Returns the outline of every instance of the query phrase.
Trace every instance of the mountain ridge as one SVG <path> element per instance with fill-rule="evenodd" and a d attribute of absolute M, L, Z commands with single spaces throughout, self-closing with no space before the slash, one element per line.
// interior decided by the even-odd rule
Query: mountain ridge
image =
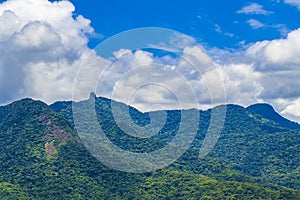
<path fill-rule="evenodd" d="M 206 111 L 214 109 L 218 107 L 226 106 L 236 106 L 247 109 L 249 112 L 253 112 L 260 115 L 264 118 L 274 120 L 272 121 L 283 123 L 291 126 L 295 129 L 300 129 L 300 123 L 296 122 L 284 117 L 277 112 L 275 110 L 271 104 L 265 103 L 256 103 L 245 107 L 238 104 L 234 104 L 230 103 L 231 104 L 225 104 L 217 105 L 211 108 L 205 110 L 197 109 L 198 108 L 182 109 L 185 110 L 191 110 L 195 109 L 199 111 Z M 147 113 L 165 111 L 180 111 L 180 109 L 176 109 L 158 110 L 153 111 L 143 112 L 133 106 L 124 103 L 120 101 L 113 100 L 105 97 L 98 97 L 93 93 L 91 93 L 89 99 L 94 98 L 102 99 L 108 101 L 113 101 L 117 103 L 118 104 L 122 104 L 129 107 L 134 109 L 144 114 Z M 49 104 L 44 103 L 43 101 L 37 100 L 30 98 L 25 98 L 13 102 L 6 105 L 1 105 L 0 108 L 8 106 L 18 102 L 25 101 L 34 101 L 42 103 L 52 108 L 57 104 L 70 104 L 75 103 L 77 102 L 64 100 L 62 101 L 57 101 L 53 103 Z M 85 101 L 87 100 L 81 100 L 83 101 L 78 101 L 80 102 Z"/>
<path fill-rule="evenodd" d="M 286 126 L 293 129 L 300 129 L 300 124 L 297 122 L 295 122 L 286 118 L 282 116 L 277 112 L 275 110 L 272 105 L 271 105 L 267 103 L 257 103 L 246 107 L 236 104 L 224 104 L 215 106 L 206 110 L 196 109 L 197 108 L 183 109 L 184 110 L 193 110 L 195 109 L 199 111 L 199 112 L 203 112 L 210 111 L 219 107 L 224 107 L 234 106 L 239 107 L 245 109 L 251 113 L 254 113 L 259 115 L 263 118 L 271 120 L 275 122 L 284 126 Z M 90 100 L 92 96 L 92 98 L 104 100 L 104 101 L 108 102 L 112 101 L 119 105 L 126 106 L 130 108 L 143 114 L 147 114 L 156 112 L 171 111 L 180 111 L 180 109 L 159 110 L 147 112 L 143 112 L 136 108 L 130 105 L 128 105 L 122 102 L 113 100 L 105 97 L 98 97 L 94 94 L 91 94 L 89 98 Z M 55 109 L 57 104 L 70 104 L 75 103 L 77 102 L 69 101 L 58 101 L 51 104 L 49 105 L 50 107 Z M 82 100 L 84 101 L 79 101 L 82 102 L 87 100 Z M 264 110 L 268 112 L 263 112 Z"/>

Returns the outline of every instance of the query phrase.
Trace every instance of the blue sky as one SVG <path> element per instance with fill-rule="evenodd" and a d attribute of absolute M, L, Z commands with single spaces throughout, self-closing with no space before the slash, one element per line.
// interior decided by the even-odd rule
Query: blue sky
<path fill-rule="evenodd" d="M 185 108 L 196 107 L 200 109 L 206 109 L 221 103 L 233 103 L 245 106 L 259 102 L 266 102 L 273 105 L 278 112 L 290 119 L 300 122 L 300 53 L 300 0 L 238 1 L 202 1 L 197 0 L 177 1 L 134 1 L 88 1 L 76 0 L 66 1 L 30 0 L 0 0 L 0 104 L 6 104 L 25 97 L 30 97 L 44 101 L 50 104 L 58 100 L 72 100 L 74 96 L 74 88 L 80 89 L 80 98 L 87 98 L 90 91 L 96 91 L 97 95 L 107 96 L 130 104 L 144 111 L 158 107 L 167 109 L 178 108 L 174 96 L 182 97 L 181 105 Z M 150 42 L 145 46 L 153 50 L 129 48 L 145 41 Z M 153 67 L 138 71 L 136 67 L 146 65 Z M 169 50 L 176 54 L 158 52 L 154 49 Z M 105 47 L 111 50 L 107 56 L 98 53 L 106 51 Z M 195 94 L 187 94 L 188 86 L 192 88 Z M 161 29 L 138 29 L 143 27 L 157 27 Z M 151 85 L 144 84 L 140 81 L 156 82 Z M 191 97 L 196 97 L 197 104 L 190 101 Z M 226 101 L 222 100 L 222 95 L 226 96 Z"/>
<path fill-rule="evenodd" d="M 222 1 L 214 0 L 210 1 L 196 0 L 180 1 L 176 0 L 171 3 L 168 1 L 160 1 L 156 0 L 150 1 L 140 1 L 136 0 L 130 1 L 96 1 L 92 2 L 76 0 L 72 0 L 76 8 L 76 13 L 81 14 L 92 20 L 92 25 L 99 34 L 106 38 L 126 30 L 141 27 L 161 27 L 173 29 L 196 38 L 198 42 L 202 43 L 210 47 L 227 48 L 234 49 L 241 48 L 241 42 L 247 44 L 263 40 L 270 40 L 285 37 L 289 30 L 293 30 L 299 27 L 300 12 L 298 11 L 296 6 L 282 2 L 271 1 Z M 243 13 L 237 12 L 244 7 L 254 4 L 260 5 L 266 13 Z M 251 27 L 248 21 L 252 19 L 265 24 L 260 28 Z M 93 47 L 99 43 L 102 39 L 98 38 L 91 41 L 89 46 Z"/>

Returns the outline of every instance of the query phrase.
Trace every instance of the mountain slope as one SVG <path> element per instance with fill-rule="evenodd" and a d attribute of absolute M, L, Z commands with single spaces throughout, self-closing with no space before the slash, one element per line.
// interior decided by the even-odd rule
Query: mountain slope
<path fill-rule="evenodd" d="M 285 123 L 281 124 L 270 119 L 266 122 L 265 118 L 262 118 L 260 111 L 258 114 L 253 111 L 249 112 L 247 108 L 234 105 L 227 105 L 226 121 L 221 135 L 215 148 L 209 155 L 218 159 L 233 169 L 250 176 L 259 178 L 263 181 L 274 183 L 300 190 L 300 175 L 295 173 L 295 171 L 300 164 L 300 131 L 293 128 L 289 128 Z M 294 174 L 293 179 L 286 178 L 291 174 Z M 269 110 L 270 106 L 263 106 Z"/>
<path fill-rule="evenodd" d="M 299 193 L 295 190 L 267 183 L 229 168 L 230 163 L 222 162 L 218 159 L 209 156 L 204 159 L 199 159 L 197 145 L 190 149 L 172 165 L 156 172 L 141 174 L 135 174 L 116 171 L 104 166 L 89 153 L 82 144 L 74 128 L 70 108 L 70 102 L 57 103 L 51 108 L 42 102 L 29 99 L 24 99 L 0 108 L 0 199 L 142 199 L 168 199 L 172 198 L 181 199 L 197 199 L 201 198 L 224 199 L 236 198 L 249 199 L 257 198 L 272 199 L 300 199 Z M 160 135 L 149 140 L 137 141 L 132 138 L 125 137 L 115 124 L 110 111 L 110 100 L 97 98 L 97 108 L 99 122 L 105 124 L 110 138 L 125 148 L 131 149 L 141 152 L 161 147 L 172 139 L 178 127 L 180 111 L 168 111 L 168 119 Z M 149 114 L 139 112 L 133 108 L 129 108 L 137 124 L 149 124 Z M 209 117 L 209 111 L 200 113 L 202 121 L 200 127 L 205 126 Z M 204 133 L 201 129 L 195 141 L 201 142 Z M 231 128 L 226 126 L 228 130 L 240 130 L 236 127 Z M 297 173 L 300 169 L 296 168 L 293 173 Z M 130 142 L 137 146 L 129 146 Z M 239 117 L 247 115 L 240 113 Z M 294 150 L 298 152 L 297 145 Z M 231 109 L 233 115 L 235 111 Z M 127 106 L 123 104 L 119 106 Z"/>
<path fill-rule="evenodd" d="M 274 111 L 270 105 L 262 104 L 258 104 L 247 108 L 236 105 L 219 106 L 226 108 L 226 120 L 221 134 L 217 144 L 209 156 L 217 159 L 231 168 L 249 176 L 255 177 L 264 182 L 274 183 L 300 190 L 300 178 L 296 168 L 300 165 L 300 146 L 300 135 L 299 131 L 294 129 L 299 125 L 281 117 L 273 117 L 280 115 Z M 100 123 L 103 121 L 103 128 L 109 138 L 124 149 L 139 152 L 143 152 L 152 151 L 163 146 L 171 141 L 179 126 L 181 111 L 167 111 L 167 119 L 165 125 L 158 135 L 149 140 L 138 141 L 124 133 L 115 123 L 111 111 L 109 99 L 101 98 L 96 98 L 96 111 L 98 115 Z M 200 116 L 199 129 L 192 146 L 195 150 L 200 149 L 208 128 L 210 121 L 211 114 L 213 109 L 198 112 Z M 62 113 L 66 118 L 71 119 L 72 107 L 71 102 L 64 102 L 51 105 L 55 110 Z M 131 117 L 136 118 L 141 123 L 149 123 L 149 113 L 140 114 L 137 110 L 131 111 Z M 133 109 L 129 106 L 129 110 Z M 191 118 L 190 122 L 193 123 Z M 127 106 L 120 103 L 123 106 Z"/>
<path fill-rule="evenodd" d="M 76 161 L 74 155 L 79 153 L 78 158 L 85 157 L 97 163 L 82 146 L 78 137 L 67 121 L 62 116 L 55 112 L 42 102 L 29 99 L 24 99 L 0 108 L 2 114 L 0 122 L 0 171 L 2 175 L 0 182 L 5 183 L 6 188 L 11 187 L 14 192 L 7 194 L 8 189 L 3 189 L 1 194 L 8 198 L 13 194 L 21 197 L 50 199 L 68 198 L 75 197 L 83 193 L 103 190 L 103 188 L 92 184 L 94 181 L 83 173 L 77 173 L 81 169 L 76 166 L 75 170 L 72 167 Z M 83 188 L 89 185 L 90 189 L 85 192 Z M 65 156 L 71 154 L 74 156 L 64 159 Z"/>

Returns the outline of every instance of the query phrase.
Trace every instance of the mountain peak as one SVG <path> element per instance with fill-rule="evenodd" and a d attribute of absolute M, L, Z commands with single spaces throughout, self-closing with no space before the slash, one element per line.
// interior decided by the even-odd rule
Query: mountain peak
<path fill-rule="evenodd" d="M 247 107 L 248 110 L 263 111 L 269 110 L 270 111 L 276 112 L 273 107 L 269 104 L 265 103 L 256 103 L 258 104 L 254 104 Z"/>
<path fill-rule="evenodd" d="M 272 120 L 275 122 L 284 126 L 291 129 L 300 129 L 300 125 L 297 123 L 289 120 L 285 118 L 275 111 L 273 107 L 270 105 L 266 103 L 259 103 L 257 104 L 251 105 L 246 108 L 246 109 L 252 113 L 254 113 L 260 115 L 264 118 Z"/>
<path fill-rule="evenodd" d="M 96 94 L 93 92 L 91 92 L 89 96 L 89 99 L 96 99 Z"/>
<path fill-rule="evenodd" d="M 12 106 L 13 107 L 30 107 L 34 106 L 32 107 L 38 106 L 40 108 L 48 108 L 48 105 L 45 103 L 39 100 L 35 100 L 31 98 L 25 98 L 14 102 L 11 102 L 13 103 L 6 105 L 10 107 Z M 2 106 L 2 107 L 6 107 L 6 106 Z"/>

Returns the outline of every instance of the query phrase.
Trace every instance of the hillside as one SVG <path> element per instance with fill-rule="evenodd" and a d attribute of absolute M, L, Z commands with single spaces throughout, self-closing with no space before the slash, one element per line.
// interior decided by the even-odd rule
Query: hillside
<path fill-rule="evenodd" d="M 246 108 L 236 105 L 219 106 L 226 110 L 226 117 L 223 129 L 219 139 L 214 149 L 208 156 L 216 158 L 231 168 L 245 174 L 259 179 L 264 182 L 273 183 L 293 188 L 300 190 L 300 176 L 298 172 L 300 164 L 300 129 L 296 130 L 300 125 L 286 119 L 281 116 L 268 104 L 256 104 Z M 118 127 L 114 121 L 110 106 L 110 100 L 105 98 L 96 98 L 96 110 L 100 124 L 102 122 L 104 130 L 109 138 L 124 149 L 139 152 L 146 152 L 155 150 L 162 147 L 173 139 L 174 134 L 178 129 L 181 113 L 180 111 L 167 111 L 167 117 L 165 125 L 159 133 L 150 140 L 146 139 L 137 140 L 133 137 L 129 136 Z M 213 109 L 205 111 L 199 111 L 199 129 L 191 148 L 199 150 L 207 132 Z M 50 106 L 72 121 L 72 106 L 71 102 L 58 102 Z M 151 113 L 141 113 L 132 107 L 128 107 L 130 113 L 135 122 L 141 125 L 149 123 Z M 127 106 L 123 104 L 114 102 L 114 105 Z M 196 123 L 191 118 L 190 123 Z"/>
<path fill-rule="evenodd" d="M 282 137 L 278 137 L 278 141 L 271 138 L 275 145 L 283 145 L 274 149 L 267 145 L 260 147 L 269 151 L 266 159 L 262 159 L 264 165 L 268 166 L 270 173 L 262 179 L 252 171 L 245 170 L 246 164 L 233 158 L 239 154 L 231 150 L 235 146 L 223 146 L 229 141 L 236 142 L 244 139 L 234 140 L 239 135 L 246 138 L 251 137 L 247 133 L 257 130 L 263 135 L 258 140 L 269 140 L 267 129 L 258 128 L 257 123 L 258 118 L 247 113 L 244 108 L 237 106 L 227 109 L 227 116 L 224 131 L 214 151 L 204 159 L 198 158 L 198 149 L 205 133 L 210 111 L 200 112 L 200 128 L 192 147 L 172 165 L 156 172 L 136 174 L 115 171 L 103 165 L 86 150 L 76 132 L 72 118 L 72 102 L 57 102 L 50 107 L 42 102 L 29 99 L 24 99 L 5 106 L 0 107 L 0 199 L 130 199 L 210 199 L 230 199 L 234 198 L 245 199 L 300 199 L 298 188 L 299 160 L 291 156 L 299 154 L 299 132 L 295 130 L 289 130 L 285 125 L 276 124 L 271 127 L 276 129 L 289 131 L 284 134 L 284 142 Z M 152 138 L 138 141 L 119 130 L 113 120 L 110 110 L 110 99 L 96 98 L 96 108 L 100 124 L 104 125 L 108 135 L 115 143 L 126 149 L 138 152 L 145 152 L 162 147 L 171 140 L 178 127 L 180 111 L 168 111 L 167 122 L 160 134 Z M 137 110 L 130 107 L 130 112 L 137 124 L 149 124 L 149 113 L 141 113 Z M 262 151 L 251 151 L 240 158 L 246 158 Z M 243 145 L 238 146 L 237 150 L 245 150 Z M 276 138 L 281 132 L 271 133 Z M 274 158 L 269 155 L 273 155 L 278 161 L 273 165 Z M 283 186 L 273 185 L 277 183 Z M 224 152 L 218 154 L 219 150 Z M 279 156 L 285 152 L 284 156 Z M 236 165 L 239 161 L 241 165 Z"/>

